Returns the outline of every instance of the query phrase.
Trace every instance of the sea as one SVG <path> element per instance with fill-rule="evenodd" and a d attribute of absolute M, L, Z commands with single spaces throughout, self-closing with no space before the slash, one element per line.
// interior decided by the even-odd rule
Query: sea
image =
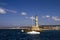
<path fill-rule="evenodd" d="M 21 30 L 17 29 L 0 29 L 0 40 L 60 40 L 60 30 L 52 30 L 54 31 L 51 30 L 41 31 L 40 34 L 28 34 L 25 32 L 21 32 Z"/>

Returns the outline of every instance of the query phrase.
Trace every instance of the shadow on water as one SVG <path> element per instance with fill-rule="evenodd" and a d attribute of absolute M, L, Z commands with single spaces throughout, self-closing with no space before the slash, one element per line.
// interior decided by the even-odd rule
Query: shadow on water
<path fill-rule="evenodd" d="M 3 29 L 0 29 L 0 40 L 60 40 L 60 31 L 42 31 L 41 34 L 34 34 L 30 35 L 32 34 L 27 34 L 23 32 L 20 31 L 22 30 L 12 30 L 6 29 L 8 30 L 4 29 L 6 30 Z"/>

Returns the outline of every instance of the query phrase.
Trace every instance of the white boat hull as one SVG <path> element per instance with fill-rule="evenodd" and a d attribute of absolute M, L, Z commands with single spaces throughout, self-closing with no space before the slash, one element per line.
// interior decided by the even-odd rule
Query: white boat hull
<path fill-rule="evenodd" d="M 40 32 L 32 31 L 28 32 L 26 33 L 28 34 L 40 34 Z"/>

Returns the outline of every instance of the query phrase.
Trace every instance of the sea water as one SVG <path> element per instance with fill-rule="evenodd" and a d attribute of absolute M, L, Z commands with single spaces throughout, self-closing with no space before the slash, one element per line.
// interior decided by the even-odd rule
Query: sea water
<path fill-rule="evenodd" d="M 52 30 L 48 31 L 41 31 L 40 34 L 28 34 L 25 32 L 21 32 L 21 30 L 13 29 L 0 29 L 0 40 L 60 40 L 60 30 L 56 31 L 57 30 L 51 31 Z"/>

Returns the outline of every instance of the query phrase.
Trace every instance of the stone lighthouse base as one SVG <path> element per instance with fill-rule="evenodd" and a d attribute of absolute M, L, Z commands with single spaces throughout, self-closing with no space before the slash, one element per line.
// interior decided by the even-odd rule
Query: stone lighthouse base
<path fill-rule="evenodd" d="M 31 30 L 34 31 L 40 31 L 39 27 L 35 26 L 32 26 Z"/>

